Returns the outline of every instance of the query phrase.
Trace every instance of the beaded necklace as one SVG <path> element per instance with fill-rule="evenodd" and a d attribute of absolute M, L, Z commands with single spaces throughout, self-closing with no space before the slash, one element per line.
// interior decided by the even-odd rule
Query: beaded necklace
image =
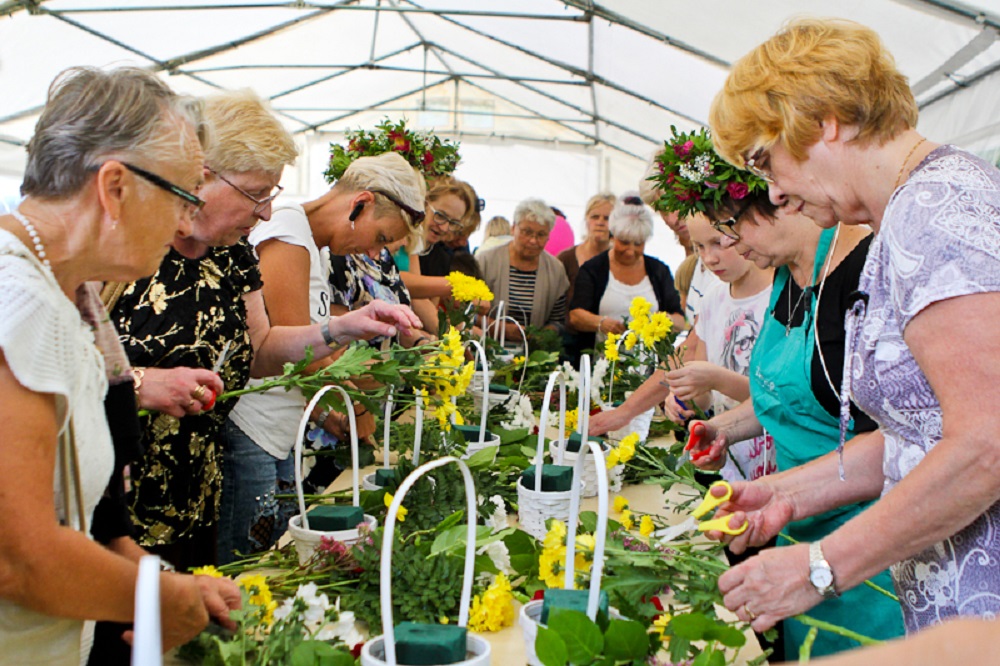
<path fill-rule="evenodd" d="M 52 267 L 38 233 L 33 223 L 18 210 L 16 209 L 11 213 L 24 227 L 33 243 L 36 254 L 46 268 L 51 271 Z"/>

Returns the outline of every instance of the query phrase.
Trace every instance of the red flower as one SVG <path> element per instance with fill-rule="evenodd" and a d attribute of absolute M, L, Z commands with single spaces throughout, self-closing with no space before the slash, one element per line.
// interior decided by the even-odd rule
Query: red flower
<path fill-rule="evenodd" d="M 748 195 L 749 189 L 746 184 L 738 182 L 732 182 L 727 185 L 727 192 L 733 199 L 738 200 L 742 199 Z"/>
<path fill-rule="evenodd" d="M 662 162 L 658 162 L 657 165 L 660 173 L 663 174 L 665 171 L 665 166 Z"/>
<path fill-rule="evenodd" d="M 432 152 L 428 150 L 425 153 L 421 161 L 421 164 L 426 167 L 434 162 L 434 156 Z"/>
<path fill-rule="evenodd" d="M 539 600 L 543 599 L 544 595 L 544 589 L 540 589 L 535 592 L 533 597 L 532 600 Z"/>
<path fill-rule="evenodd" d="M 354 645 L 351 649 L 351 654 L 355 659 L 359 658 L 364 645 L 363 641 Z"/>
<path fill-rule="evenodd" d="M 388 137 L 392 144 L 392 149 L 399 152 L 406 152 L 410 150 L 410 142 L 403 133 L 396 131 L 392 131 L 388 133 Z"/>
<path fill-rule="evenodd" d="M 351 152 L 358 152 L 358 144 L 357 139 L 351 139 L 351 140 L 348 145 L 348 150 Z"/>
<path fill-rule="evenodd" d="M 694 146 L 693 141 L 688 139 L 684 144 L 678 145 L 674 145 L 673 148 L 676 156 L 682 158 L 686 156 L 690 153 Z"/>

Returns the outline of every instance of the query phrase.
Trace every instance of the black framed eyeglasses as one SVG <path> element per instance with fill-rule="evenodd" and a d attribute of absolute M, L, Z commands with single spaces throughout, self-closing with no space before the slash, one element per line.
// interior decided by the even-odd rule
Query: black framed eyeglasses
<path fill-rule="evenodd" d="M 712 226 L 717 231 L 726 237 L 737 242 L 741 240 L 739 233 L 734 229 L 739 220 L 750 208 L 750 202 L 747 202 L 740 208 L 736 214 L 729 218 L 724 220 L 713 222 Z"/>
<path fill-rule="evenodd" d="M 369 190 L 376 194 L 381 195 L 403 211 L 408 214 L 411 220 L 411 225 L 415 227 L 419 226 L 424 220 L 426 215 L 425 211 L 415 209 L 404 203 L 392 195 L 380 190 Z"/>
<path fill-rule="evenodd" d="M 766 161 L 767 158 L 765 148 L 760 148 L 745 160 L 745 169 L 769 184 L 773 184 L 774 180 L 773 176 L 770 172 L 759 166 L 759 163 Z"/>
<path fill-rule="evenodd" d="M 436 209 L 431 206 L 431 210 L 436 220 L 447 224 L 452 229 L 460 229 L 463 227 L 461 220 L 455 220 L 443 212 Z"/>
<path fill-rule="evenodd" d="M 200 211 L 205 205 L 205 201 L 194 194 L 174 184 L 162 177 L 132 164 L 124 161 L 120 163 L 134 173 L 154 185 L 180 198 L 184 201 L 196 211 Z"/>
<path fill-rule="evenodd" d="M 209 167 L 209 171 L 215 175 L 221 180 L 251 201 L 255 204 L 253 211 L 254 216 L 259 216 L 274 200 L 282 192 L 284 188 L 278 184 L 267 197 L 260 199 L 253 196 L 242 188 L 226 178 L 220 173 Z"/>

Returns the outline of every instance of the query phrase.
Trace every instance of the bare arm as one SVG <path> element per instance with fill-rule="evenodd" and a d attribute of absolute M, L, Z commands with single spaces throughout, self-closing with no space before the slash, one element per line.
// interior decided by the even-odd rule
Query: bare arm
<path fill-rule="evenodd" d="M 96 619 L 126 622 L 133 618 L 136 564 L 90 540 L 82 532 L 57 524 L 53 491 L 57 436 L 55 398 L 50 394 L 33 393 L 20 384 L 11 372 L 4 355 L 0 353 L 0 418 L 6 426 L 0 442 L 0 512 L 5 517 L 0 523 L 0 597 L 26 608 L 51 616 L 81 619 Z M 208 618 L 194 577 L 163 574 L 161 578 L 161 600 L 165 645 L 173 646 L 192 638 L 207 624 Z"/>
<path fill-rule="evenodd" d="M 847 651 L 835 656 L 823 658 L 813 662 L 818 666 L 882 666 L 888 664 L 905 664 L 909 666 L 965 666 L 969 664 L 980 666 L 1000 666 L 1000 652 L 993 649 L 995 638 L 1000 627 L 997 620 L 985 620 L 977 618 L 954 618 L 936 626 L 925 629 L 916 634 L 877 646 Z"/>

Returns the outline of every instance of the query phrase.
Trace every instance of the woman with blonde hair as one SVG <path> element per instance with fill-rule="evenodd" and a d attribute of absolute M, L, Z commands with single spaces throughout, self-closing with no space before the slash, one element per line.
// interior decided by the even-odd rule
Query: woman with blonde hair
<path fill-rule="evenodd" d="M 216 562 L 216 539 L 222 483 L 221 430 L 234 403 L 224 402 L 213 407 L 214 397 L 223 387 L 242 388 L 251 376 L 262 377 L 281 373 L 284 363 L 301 359 L 307 346 L 321 359 L 352 339 L 395 333 L 397 327 L 407 330 L 418 322 L 407 308 L 376 303 L 342 317 L 324 319 L 317 325 L 271 326 L 263 300 L 260 273 L 254 253 L 245 238 L 259 221 L 269 221 L 282 170 L 298 155 L 293 140 L 260 98 L 248 91 L 224 92 L 205 99 L 205 118 L 214 138 L 205 156 L 201 197 L 205 203 L 189 228 L 176 235 L 156 275 L 126 285 L 110 314 L 141 380 L 140 391 L 155 379 L 150 368 L 217 368 L 219 376 L 210 381 L 185 377 L 172 378 L 173 390 L 188 397 L 184 419 L 158 411 L 142 418 L 145 455 L 132 466 L 132 512 L 140 543 L 182 569 Z M 377 234 L 379 212 L 394 208 L 415 224 L 422 218 L 422 211 L 392 196 L 366 189 L 353 192 L 340 203 L 359 228 Z M 364 247 L 360 232 L 356 246 Z"/>
<path fill-rule="evenodd" d="M 394 276 L 378 267 L 377 259 L 388 256 L 384 246 L 411 235 L 418 227 L 396 202 L 417 209 L 424 200 L 425 185 L 423 177 L 396 152 L 357 158 L 327 192 L 311 202 L 276 206 L 268 223 L 256 226 L 248 238 L 260 258 L 264 302 L 271 325 L 296 326 L 321 323 L 332 315 L 340 317 L 377 299 L 387 303 L 409 305 L 408 295 L 395 292 L 385 283 Z M 301 391 L 280 389 L 241 397 L 225 426 L 225 459 L 218 556 L 222 562 L 270 547 L 285 531 L 286 523 L 275 498 L 279 485 L 290 491 L 293 480 L 293 462 L 289 454 L 295 442 L 298 422 L 307 401 Z M 350 432 L 347 415 L 318 408 L 312 419 L 316 426 L 341 439 Z M 374 416 L 360 408 L 357 419 L 358 437 L 367 437 L 375 431 Z M 316 362 L 310 369 L 318 369 L 331 361 L 329 356 Z M 342 283 L 350 287 L 346 294 L 336 287 Z M 361 214 L 371 208 L 372 215 Z"/>
<path fill-rule="evenodd" d="M 994 616 L 1000 608 L 1000 486 L 997 482 L 1000 414 L 995 405 L 1000 376 L 1000 341 L 994 326 L 1000 315 L 1000 170 L 966 151 L 928 141 L 915 130 L 918 110 L 908 83 L 874 31 L 844 20 L 802 20 L 791 23 L 735 64 L 711 108 L 710 120 L 721 156 L 768 179 L 771 201 L 812 217 L 820 226 L 869 224 L 876 232 L 846 322 L 846 358 L 841 399 L 851 398 L 879 424 L 879 430 L 853 438 L 849 446 L 778 477 L 734 486 L 734 494 L 721 513 L 749 518 L 749 529 L 731 543 L 734 550 L 771 539 L 787 524 L 859 499 L 881 499 L 820 541 L 765 551 L 719 577 L 726 605 L 760 631 L 859 584 L 890 565 L 907 631 L 913 632 L 956 615 Z M 843 405 L 841 433 L 850 425 Z"/>
<path fill-rule="evenodd" d="M 587 202 L 585 209 L 585 232 L 583 242 L 560 252 L 557 257 L 564 267 L 570 284 L 567 300 L 572 300 L 573 286 L 580 266 L 610 247 L 609 218 L 617 197 L 611 192 L 604 192 L 592 196 Z"/>

